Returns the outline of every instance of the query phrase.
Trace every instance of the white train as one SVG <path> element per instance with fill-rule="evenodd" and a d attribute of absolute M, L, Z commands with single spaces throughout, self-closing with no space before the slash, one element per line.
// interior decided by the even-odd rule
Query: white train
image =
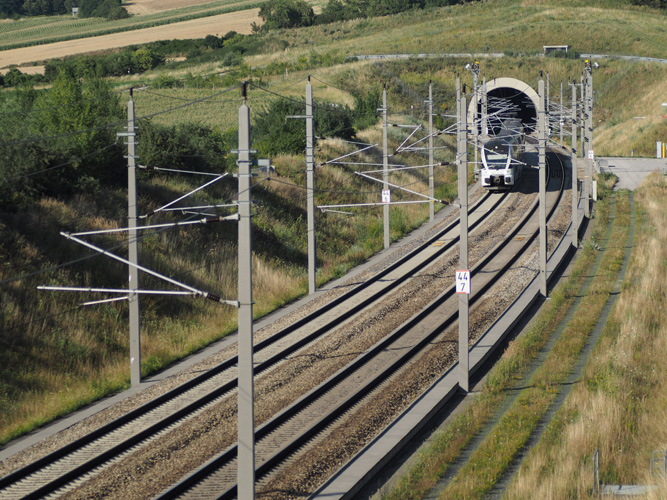
<path fill-rule="evenodd" d="M 489 140 L 482 144 L 481 151 L 482 166 L 481 171 L 481 181 L 484 188 L 491 190 L 501 190 L 510 189 L 517 181 L 521 173 L 524 164 L 525 136 L 523 125 L 519 119 L 511 118 L 499 122 L 492 130 L 493 134 L 490 136 Z"/>

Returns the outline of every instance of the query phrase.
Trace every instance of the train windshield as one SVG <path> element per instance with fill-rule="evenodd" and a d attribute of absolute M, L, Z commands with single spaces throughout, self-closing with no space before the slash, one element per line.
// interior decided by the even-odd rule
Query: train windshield
<path fill-rule="evenodd" d="M 494 144 L 490 144 L 484 148 L 484 152 L 488 169 L 500 169 L 505 168 L 510 152 L 510 146 L 505 143 L 496 143 Z"/>

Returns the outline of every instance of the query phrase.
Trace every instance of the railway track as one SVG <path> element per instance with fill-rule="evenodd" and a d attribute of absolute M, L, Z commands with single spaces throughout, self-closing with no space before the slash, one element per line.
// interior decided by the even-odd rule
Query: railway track
<path fill-rule="evenodd" d="M 456 322 L 458 314 L 458 303 L 453 284 L 426 308 L 318 387 L 256 430 L 256 460 L 259 465 L 256 470 L 257 482 L 273 474 L 315 441 L 320 439 L 345 417 L 355 411 L 377 391 L 391 382 L 404 367 L 414 362 L 440 340 L 447 328 Z M 471 297 L 471 306 L 521 257 L 537 236 L 539 229 L 534 216 L 538 206 L 536 200 L 507 237 L 473 267 L 472 272 L 476 291 Z M 160 499 L 183 498 L 203 498 L 230 499 L 236 498 L 236 445 L 233 445 L 196 471 L 160 495 Z M 561 163 L 551 183 L 557 186 L 551 193 L 549 218 L 553 214 L 563 193 L 565 177 Z M 519 240 L 515 239 L 519 233 L 523 235 Z M 510 246 L 515 247 L 504 252 Z"/>
<path fill-rule="evenodd" d="M 444 313 L 454 291 L 449 288 L 426 309 L 316 388 L 257 428 L 257 478 L 268 477 L 287 459 L 318 436 L 386 384 L 388 379 L 417 357 L 456 319 L 453 312 Z M 236 361 L 234 357 L 169 393 L 28 466 L 0 479 L 0 498 L 39 498 L 54 493 L 58 494 L 74 489 L 102 468 L 110 466 L 189 419 L 233 394 L 236 384 Z M 456 220 L 422 245 L 380 273 L 333 301 L 325 307 L 256 345 L 256 375 L 278 367 L 284 360 L 343 324 L 347 319 L 376 304 L 416 273 L 426 268 L 456 245 L 458 231 Z M 203 488 L 202 495 L 209 497 L 234 498 L 236 476 L 235 446 L 230 446 L 227 450 L 173 488 L 163 493 L 164 498 L 194 494 L 192 487 Z M 534 236 L 522 238 L 521 242 L 513 241 L 511 234 L 503 244 L 477 264 L 473 270 L 478 297 L 494 282 L 491 278 L 482 286 L 481 277 L 489 278 L 484 266 L 498 266 L 493 258 L 501 249 L 520 243 L 526 249 Z M 479 226 L 505 199 L 504 195 L 487 193 L 471 210 L 470 219 L 471 229 Z M 507 252 L 514 255 L 504 266 L 509 267 L 521 254 L 516 248 Z M 516 227 L 514 234 L 526 232 L 524 225 Z M 215 493 L 205 493 L 209 487 L 213 479 Z M 226 484 L 226 492 L 220 496 L 221 484 Z M 554 198 L 551 207 L 559 205 Z"/>
<path fill-rule="evenodd" d="M 118 460 L 137 447 L 154 439 L 174 426 L 195 415 L 231 393 L 236 388 L 236 371 L 237 357 L 234 356 L 216 367 L 145 405 L 27 466 L 0 479 L 0 498 L 39 498 L 61 489 L 70 489 L 91 471 Z M 411 272 L 417 272 L 454 246 L 458 240 L 455 234 L 458 222 L 454 221 L 435 236 L 383 271 L 334 300 L 316 312 L 305 317 L 255 346 L 256 360 L 255 374 L 259 374 L 273 367 L 286 357 L 319 338 L 340 323 L 342 318 L 356 313 L 397 287 L 409 277 Z M 502 201 L 504 197 L 487 193 L 471 209 L 471 227 L 479 226 Z M 433 242 L 447 240 L 441 247 L 433 247 Z"/>

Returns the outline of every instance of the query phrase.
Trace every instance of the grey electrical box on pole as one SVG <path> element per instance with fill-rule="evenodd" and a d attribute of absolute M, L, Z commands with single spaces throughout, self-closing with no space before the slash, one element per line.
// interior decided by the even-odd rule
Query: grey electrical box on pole
<path fill-rule="evenodd" d="M 383 88 L 383 105 L 382 109 L 383 117 L 383 192 L 387 192 L 389 188 L 388 183 L 389 179 L 388 166 L 388 130 L 387 95 L 386 84 Z M 388 249 L 390 245 L 390 206 L 388 202 L 383 207 L 384 235 L 384 248 Z"/>
<path fill-rule="evenodd" d="M 578 248 L 578 218 L 577 214 L 578 210 L 579 193 L 578 188 L 578 176 L 577 153 L 576 149 L 577 143 L 577 121 L 577 96 L 576 85 L 573 81 L 571 85 L 572 91 L 572 103 L 571 118 L 572 122 L 571 141 L 572 197 L 572 245 L 576 248 Z"/>
<path fill-rule="evenodd" d="M 308 257 L 308 272 L 309 294 L 315 293 L 316 289 L 316 241 L 315 218 L 314 176 L 315 165 L 314 160 L 313 114 L 313 99 L 312 88 L 309 75 L 306 90 L 306 155 L 307 209 Z"/>
<path fill-rule="evenodd" d="M 242 90 L 243 102 L 239 109 L 238 120 L 238 205 L 239 220 L 238 225 L 238 299 L 239 303 L 238 318 L 238 500 L 255 500 L 254 407 L 253 332 L 252 265 L 251 216 L 251 184 L 250 115 L 247 103 L 247 83 L 243 82 Z"/>
<path fill-rule="evenodd" d="M 457 103 L 458 116 L 457 121 L 458 125 L 457 144 L 458 172 L 458 195 L 460 206 L 460 272 L 466 273 L 470 280 L 468 246 L 468 208 L 467 135 L 468 131 L 467 120 L 466 99 L 463 95 Z M 459 386 L 464 392 L 469 392 L 469 292 L 459 294 Z M 457 77 L 457 95 L 460 95 L 460 81 Z"/>
<path fill-rule="evenodd" d="M 428 113 L 429 137 L 428 145 L 429 153 L 429 197 L 431 198 L 429 201 L 429 220 L 433 222 L 435 214 L 434 189 L 434 144 L 433 113 L 433 105 L 432 82 L 429 82 Z"/>
<path fill-rule="evenodd" d="M 132 91 L 128 103 L 128 118 L 127 137 L 128 161 L 128 259 L 131 264 L 129 268 L 129 294 L 128 298 L 129 304 L 130 356 L 131 385 L 135 386 L 141 383 L 141 354 L 140 331 L 140 311 L 139 296 L 136 292 L 139 288 L 139 271 L 137 267 L 138 263 L 137 216 L 136 162 L 135 145 L 135 110 Z"/>
<path fill-rule="evenodd" d="M 539 223 L 540 227 L 539 240 L 540 280 L 540 290 L 545 299 L 548 295 L 546 266 L 547 260 L 547 238 L 546 215 L 546 126 L 545 94 L 544 80 L 540 79 L 538 83 L 538 93 L 539 97 L 538 104 L 538 142 L 539 164 Z"/>

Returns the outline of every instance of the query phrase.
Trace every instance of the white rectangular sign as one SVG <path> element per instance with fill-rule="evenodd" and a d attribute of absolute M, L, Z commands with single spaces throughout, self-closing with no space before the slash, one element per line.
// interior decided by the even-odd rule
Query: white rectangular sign
<path fill-rule="evenodd" d="M 456 294 L 470 294 L 471 286 L 470 287 L 471 281 L 470 270 L 458 270 L 455 272 L 456 276 Z"/>
<path fill-rule="evenodd" d="M 387 203 L 387 204 L 391 202 L 391 198 L 390 191 L 389 189 L 382 189 L 382 203 Z"/>

